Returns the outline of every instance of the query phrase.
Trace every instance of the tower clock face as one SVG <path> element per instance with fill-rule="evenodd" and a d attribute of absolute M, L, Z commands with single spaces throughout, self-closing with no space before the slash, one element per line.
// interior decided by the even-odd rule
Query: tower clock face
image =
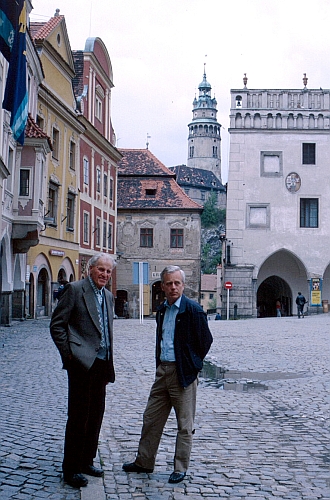
<path fill-rule="evenodd" d="M 298 191 L 300 189 L 301 185 L 301 179 L 299 175 L 297 173 L 293 172 L 289 174 L 288 174 L 285 180 L 286 188 L 287 188 L 289 192 L 294 193 Z"/>

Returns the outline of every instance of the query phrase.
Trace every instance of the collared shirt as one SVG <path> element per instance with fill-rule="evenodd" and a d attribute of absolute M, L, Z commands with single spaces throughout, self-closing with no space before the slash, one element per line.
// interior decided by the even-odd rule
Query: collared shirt
<path fill-rule="evenodd" d="M 89 280 L 96 296 L 98 300 L 99 304 L 103 305 L 102 304 L 103 301 L 104 287 L 103 287 L 100 289 L 97 287 L 91 277 L 89 275 Z"/>
<path fill-rule="evenodd" d="M 165 308 L 166 306 L 162 328 L 161 353 L 160 357 L 161 361 L 175 361 L 174 343 L 174 339 L 175 325 L 176 317 L 178 313 L 181 301 L 181 297 L 179 297 L 176 302 L 171 305 L 168 304 L 167 299 L 165 302 Z"/>

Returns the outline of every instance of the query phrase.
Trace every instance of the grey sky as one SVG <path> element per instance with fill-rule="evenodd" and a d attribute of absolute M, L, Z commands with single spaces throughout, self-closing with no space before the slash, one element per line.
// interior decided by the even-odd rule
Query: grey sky
<path fill-rule="evenodd" d="M 247 73 L 249 88 L 302 88 L 303 73 L 307 74 L 309 88 L 330 88 L 330 67 L 328 63 L 330 12 L 330 0 L 315 0 L 311 2 L 295 0 L 278 0 L 274 2 L 267 0 L 211 0 L 204 2 L 197 0 L 33 0 L 32 20 L 48 20 L 58 7 L 65 17 L 72 49 L 83 49 L 87 38 L 91 36 L 99 36 L 106 45 L 112 62 L 115 86 L 112 93 L 112 115 L 119 148 L 145 148 L 149 133 L 149 148 L 166 166 L 187 163 L 187 124 L 192 120 L 192 104 L 198 85 L 202 80 L 205 61 L 207 78 L 218 103 L 218 120 L 222 125 L 222 153 L 223 181 L 227 181 L 230 88 L 243 88 L 242 76 Z"/>

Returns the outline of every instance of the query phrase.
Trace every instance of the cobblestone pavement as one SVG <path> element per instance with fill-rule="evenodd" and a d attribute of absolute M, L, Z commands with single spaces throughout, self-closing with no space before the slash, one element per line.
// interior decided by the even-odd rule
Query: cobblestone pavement
<path fill-rule="evenodd" d="M 190 500 L 218 498 L 260 500 L 264 499 L 303 500 L 330 499 L 330 313 L 303 318 L 272 318 L 230 321 L 209 321 L 214 341 L 207 361 L 228 371 L 225 376 L 233 382 L 225 385 L 213 377 L 219 374 L 209 369 L 207 377 L 200 380 L 194 441 L 190 467 L 186 479 L 178 485 L 170 485 L 167 481 L 172 468 L 176 426 L 174 414 L 170 416 L 160 446 L 154 474 L 126 474 L 122 469 L 122 462 L 134 460 L 140 433 L 143 413 L 154 374 L 154 351 L 155 321 L 147 319 L 141 325 L 138 320 L 115 320 L 115 360 L 117 380 L 108 386 L 107 406 L 100 438 L 99 458 L 105 471 L 104 479 L 92 478 L 87 488 L 75 490 L 61 482 L 61 464 L 64 429 L 66 418 L 66 373 L 62 370 L 58 353 L 50 338 L 48 328 L 49 320 L 27 321 L 0 330 L 0 406 L 0 499 L 113 500 L 180 500 L 188 496 Z"/>

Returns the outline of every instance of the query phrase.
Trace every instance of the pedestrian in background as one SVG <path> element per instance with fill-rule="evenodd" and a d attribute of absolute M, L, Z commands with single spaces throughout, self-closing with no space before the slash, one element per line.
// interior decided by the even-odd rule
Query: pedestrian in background
<path fill-rule="evenodd" d="M 207 317 L 200 305 L 183 295 L 185 279 L 185 273 L 177 266 L 168 266 L 161 272 L 161 287 L 165 294 L 166 300 L 157 310 L 156 319 L 156 373 L 143 418 L 143 425 L 137 454 L 135 462 L 123 464 L 123 470 L 127 472 L 142 472 L 149 473 L 153 472 L 158 448 L 165 424 L 173 406 L 177 422 L 177 432 L 174 461 L 174 469 L 169 478 L 169 483 L 178 483 L 184 479 L 189 465 L 194 427 L 198 374 L 203 366 L 203 360 L 209 350 L 213 340 L 208 326 Z"/>
<path fill-rule="evenodd" d="M 276 312 L 277 317 L 281 317 L 281 303 L 279 299 L 277 299 L 276 304 Z"/>
<path fill-rule="evenodd" d="M 306 302 L 307 302 L 305 298 L 301 293 L 302 292 L 298 292 L 298 294 L 296 298 L 297 309 L 298 313 L 298 319 L 300 319 L 301 314 L 304 319 L 304 306 Z"/>
<path fill-rule="evenodd" d="M 91 258 L 88 263 L 88 275 L 85 279 L 67 284 L 52 316 L 50 327 L 51 335 L 61 355 L 63 366 L 67 371 L 68 377 L 68 416 L 65 435 L 63 467 L 63 480 L 74 487 L 86 486 L 89 482 L 83 473 L 100 478 L 103 474 L 103 470 L 94 466 L 93 461 L 97 452 L 98 442 L 105 406 L 106 385 L 115 380 L 115 375 L 113 363 L 113 322 L 114 300 L 112 293 L 105 288 L 110 278 L 115 265 L 114 259 L 109 254 L 99 253 Z"/>

